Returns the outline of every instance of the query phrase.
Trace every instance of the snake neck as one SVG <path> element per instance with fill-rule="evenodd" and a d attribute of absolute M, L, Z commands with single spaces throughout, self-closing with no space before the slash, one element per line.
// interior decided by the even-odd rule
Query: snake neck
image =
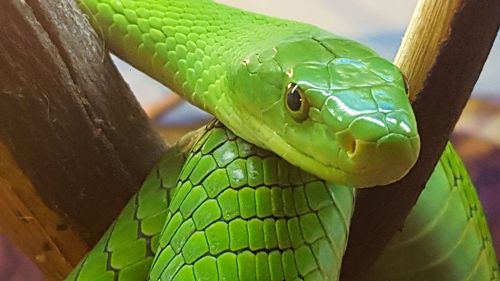
<path fill-rule="evenodd" d="M 98 33 L 104 37 L 107 47 L 115 54 L 170 88 L 196 106 L 213 114 L 222 120 L 231 118 L 231 102 L 223 97 L 230 91 L 227 80 L 228 72 L 232 65 L 242 62 L 247 56 L 261 48 L 268 48 L 286 38 L 301 36 L 299 34 L 310 34 L 311 30 L 320 31 L 315 27 L 297 22 L 262 16 L 206 0 L 134 0 L 78 0 L 79 4 Z"/>

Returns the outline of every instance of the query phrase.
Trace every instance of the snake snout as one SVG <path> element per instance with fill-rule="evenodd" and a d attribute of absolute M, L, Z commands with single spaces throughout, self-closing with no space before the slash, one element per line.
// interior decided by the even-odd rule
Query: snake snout
<path fill-rule="evenodd" d="M 405 175 L 414 164 L 418 156 L 420 147 L 420 143 L 418 135 L 412 135 L 405 132 L 393 130 L 383 118 L 375 118 L 375 116 L 363 116 L 355 119 L 348 128 L 335 134 L 336 141 L 343 155 L 340 160 L 352 173 L 357 174 L 370 175 L 371 180 L 378 184 L 386 184 L 394 181 Z"/>

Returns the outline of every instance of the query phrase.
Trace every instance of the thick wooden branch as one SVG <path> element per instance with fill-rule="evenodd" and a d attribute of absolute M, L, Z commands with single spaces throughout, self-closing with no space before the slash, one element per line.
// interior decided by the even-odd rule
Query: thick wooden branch
<path fill-rule="evenodd" d="M 30 181 L 19 168 L 4 145 L 0 143 L 0 232 L 10 238 L 23 253 L 27 253 L 43 272 L 47 280 L 62 280 L 88 250 L 89 246 L 81 238 L 74 228 L 68 226 L 63 217 L 52 210 L 41 200 Z"/>
<path fill-rule="evenodd" d="M 462 0 L 446 1 L 420 0 L 396 61 L 401 67 L 405 76 L 409 77 L 410 91 L 415 92 L 422 88 L 413 104 L 418 123 L 422 144 L 420 156 L 414 168 L 402 180 L 387 186 L 361 190 L 358 194 L 356 207 L 352 222 L 347 250 L 343 262 L 341 280 L 361 280 L 395 232 L 402 227 L 404 221 L 417 199 L 440 156 L 480 73 L 494 41 L 500 25 L 500 0 Z"/>
<path fill-rule="evenodd" d="M 67 225 L 76 230 L 75 243 L 51 241 L 63 256 L 72 251 L 72 245 L 93 244 L 116 216 L 122 207 L 139 186 L 149 170 L 164 150 L 163 140 L 151 128 L 146 116 L 113 65 L 103 45 L 72 1 L 46 0 L 2 0 L 0 4 L 0 77 L 0 139 L 34 187 L 30 190 L 9 182 L 15 196 L 22 192 L 25 196 L 18 196 L 20 200 L 41 197 L 37 204 L 24 203 L 37 220 L 49 209 L 57 217 L 49 221 L 41 219 L 38 224 L 45 229 L 65 229 Z M 34 229 L 27 228 L 11 238 L 22 250 L 40 236 L 29 233 Z M 50 230 L 44 239 L 56 239 Z M 72 263 L 79 259 L 63 257 Z M 35 261 L 37 253 L 28 252 Z M 40 245 L 46 241 L 37 241 Z"/>

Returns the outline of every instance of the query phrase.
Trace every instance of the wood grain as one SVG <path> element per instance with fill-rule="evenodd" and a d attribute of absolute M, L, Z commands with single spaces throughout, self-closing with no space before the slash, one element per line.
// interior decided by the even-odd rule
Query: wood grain
<path fill-rule="evenodd" d="M 427 0 L 423 1 L 418 1 L 408 27 L 396 56 L 394 63 L 399 67 L 406 78 L 410 99 L 414 100 L 416 96 L 422 89 L 427 76 L 436 59 L 442 44 L 448 38 L 450 31 L 452 18 L 463 1 L 458 0 L 436 1 Z"/>

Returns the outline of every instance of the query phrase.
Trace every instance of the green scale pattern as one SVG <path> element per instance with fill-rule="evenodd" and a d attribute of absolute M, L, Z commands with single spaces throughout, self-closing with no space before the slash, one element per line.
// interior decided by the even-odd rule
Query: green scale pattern
<path fill-rule="evenodd" d="M 396 280 L 400 281 L 427 280 L 454 281 L 452 280 L 489 281 L 500 280 L 499 272 L 491 238 L 483 210 L 475 189 L 462 162 L 449 143 L 440 160 L 414 208 L 407 218 L 403 229 L 393 237 L 369 275 L 371 280 L 377 281 Z"/>
<path fill-rule="evenodd" d="M 315 27 L 291 21 L 281 20 L 236 9 L 210 1 L 199 0 L 195 1 L 163 0 L 137 1 L 133 0 L 78 0 L 79 5 L 89 15 L 89 19 L 98 32 L 106 39 L 106 44 L 118 55 L 183 96 L 194 104 L 206 109 L 215 103 L 224 99 L 221 90 L 227 88 L 226 72 L 235 59 L 254 52 L 256 40 L 272 47 L 281 38 L 307 33 L 324 33 Z"/>
<path fill-rule="evenodd" d="M 213 280 L 277 280 L 285 279 L 336 280 L 345 243 L 353 202 L 352 190 L 345 187 L 337 188 L 297 170 L 280 158 L 246 143 L 217 125 L 199 143 L 184 166 L 185 159 L 181 147 L 173 148 L 150 176 L 138 195 L 131 200 L 120 217 L 94 249 L 68 278 L 72 280 L 144 280 L 153 262 L 150 279 L 189 280 L 193 278 Z M 345 93 L 335 92 L 335 96 L 342 96 L 341 105 L 363 112 L 371 105 L 376 92 L 384 98 L 375 99 L 376 108 L 391 111 L 395 120 L 405 120 L 403 107 L 410 107 L 402 94 L 399 101 L 393 99 L 392 94 L 401 94 L 402 84 L 400 77 L 394 80 L 395 69 L 355 42 L 337 37 L 310 25 L 258 15 L 205 0 L 78 0 L 96 29 L 106 40 L 106 45 L 116 54 L 171 88 L 199 107 L 215 114 L 222 122 L 254 144 L 264 147 L 278 140 L 271 135 L 258 134 L 260 129 L 251 127 L 251 115 L 242 113 L 241 105 L 264 104 L 255 125 L 278 123 L 273 132 L 293 128 L 281 111 L 272 111 L 270 105 L 280 106 L 262 86 L 277 85 L 275 61 L 290 65 L 297 75 L 302 73 L 293 58 L 300 57 L 314 62 L 315 67 L 303 71 L 308 82 L 321 82 L 309 90 L 311 105 L 311 120 L 335 123 L 339 108 L 329 104 L 333 95 L 324 102 L 311 92 L 324 88 L 322 81 L 341 86 Z M 419 201 L 406 221 L 403 233 L 396 235 L 372 272 L 374 280 L 484 280 L 499 280 L 497 263 L 480 204 L 462 164 L 453 150 L 448 148 Z M 318 158 L 330 159 L 337 151 L 328 149 L 336 131 L 317 122 L 304 133 L 286 135 L 286 142 L 298 144 L 294 146 L 320 148 Z M 252 94 L 230 101 L 230 93 L 239 93 L 229 84 L 231 69 L 244 58 L 247 62 L 245 74 L 252 73 L 251 80 L 243 80 L 239 90 L 252 90 Z M 381 157 L 363 164 L 376 163 L 376 172 L 369 173 L 370 178 L 402 167 Z M 371 138 L 377 130 L 353 121 L 351 125 L 360 138 Z M 387 73 L 390 77 L 388 86 L 376 87 L 372 80 L 380 81 Z M 333 59 L 332 54 L 344 67 L 328 63 L 328 69 L 320 61 Z M 367 63 L 353 63 L 345 58 L 360 57 Z M 366 92 L 358 86 L 366 86 L 372 90 Z M 330 75 L 331 70 L 338 70 L 338 75 Z M 286 177 L 281 167 L 288 167 Z M 177 183 L 181 167 L 184 172 Z M 318 251 L 320 240 L 325 245 Z M 350 181 L 357 180 L 360 173 Z"/>
<path fill-rule="evenodd" d="M 291 165 L 272 153 L 243 141 L 218 123 L 208 126 L 206 131 L 193 147 L 186 161 L 183 152 L 187 148 L 179 144 L 171 148 L 147 178 L 137 195 L 133 197 L 113 224 L 99 242 L 66 279 L 82 281 L 105 280 L 145 280 L 151 266 L 150 280 L 337 280 L 341 261 L 346 245 L 350 220 L 354 205 L 354 189 L 325 182 Z"/>
<path fill-rule="evenodd" d="M 327 183 L 296 168 L 277 156 L 248 143 L 217 124 L 205 134 L 193 149 L 180 175 L 175 196 L 170 204 L 166 223 L 159 240 L 159 248 L 151 269 L 149 280 L 307 280 L 337 280 L 342 257 L 345 249 L 354 200 L 353 189 Z"/>
<path fill-rule="evenodd" d="M 415 161 L 419 145 L 414 117 L 404 91 L 403 77 L 396 67 L 359 43 L 337 36 L 312 25 L 255 14 L 207 0 L 77 0 L 97 31 L 105 40 L 106 46 L 120 57 L 173 90 L 194 105 L 212 114 L 232 131 L 249 142 L 278 154 L 291 163 L 324 179 L 357 187 L 386 183 L 400 177 Z M 301 123 L 296 120 L 284 106 L 283 97 L 289 82 L 301 84 L 307 97 L 310 118 Z M 352 138 L 358 140 L 356 157 L 348 153 L 352 148 Z M 390 172 L 378 165 L 379 161 L 395 167 Z M 314 136 L 313 145 L 309 145 L 310 136 Z M 337 106 L 340 110 L 331 110 Z"/>

